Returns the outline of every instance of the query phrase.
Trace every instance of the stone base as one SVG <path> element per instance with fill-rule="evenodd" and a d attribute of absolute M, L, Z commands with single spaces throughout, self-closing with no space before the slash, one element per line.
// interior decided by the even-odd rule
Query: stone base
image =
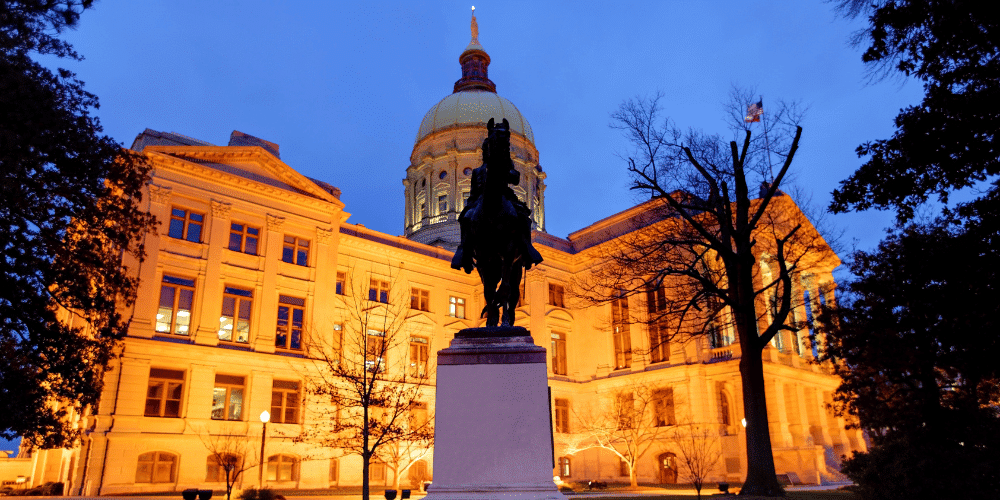
<path fill-rule="evenodd" d="M 450 346 L 438 352 L 436 415 L 435 420 L 434 479 L 425 500 L 565 500 L 553 481 L 553 462 L 545 349 L 534 344 L 527 330 L 519 327 L 466 329 L 458 333 Z"/>

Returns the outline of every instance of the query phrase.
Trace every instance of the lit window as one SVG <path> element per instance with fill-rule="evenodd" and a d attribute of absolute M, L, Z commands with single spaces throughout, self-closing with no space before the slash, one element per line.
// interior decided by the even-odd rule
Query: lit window
<path fill-rule="evenodd" d="M 308 266 L 308 258 L 310 241 L 289 235 L 285 235 L 284 239 L 282 257 L 282 261 L 302 266 Z"/>
<path fill-rule="evenodd" d="M 384 303 L 388 303 L 389 293 L 389 282 L 375 279 L 370 279 L 369 300 Z"/>
<path fill-rule="evenodd" d="M 554 375 L 567 375 L 566 342 L 565 333 L 551 332 L 550 353 L 552 364 L 552 370 Z"/>
<path fill-rule="evenodd" d="M 627 297 L 622 296 L 612 301 L 612 324 L 615 360 L 615 369 L 627 368 L 631 366 L 631 340 L 630 336 L 628 302 Z"/>
<path fill-rule="evenodd" d="M 675 417 L 673 393 L 672 387 L 662 389 L 653 390 L 654 422 L 657 427 L 672 425 L 676 425 Z"/>
<path fill-rule="evenodd" d="M 267 461 L 267 480 L 272 481 L 294 481 L 298 480 L 298 475 L 299 463 L 296 457 L 288 455 L 271 455 Z"/>
<path fill-rule="evenodd" d="M 616 395 L 614 411 L 617 415 L 618 430 L 627 430 L 632 429 L 635 423 L 635 401 L 632 392 L 620 393 Z"/>
<path fill-rule="evenodd" d="M 287 423 L 294 424 L 298 423 L 299 415 L 300 398 L 299 383 L 295 381 L 284 381 L 274 380 L 272 384 L 271 411 L 270 409 L 271 421 L 277 423 Z"/>
<path fill-rule="evenodd" d="M 564 287 L 560 285 L 549 283 L 549 304 L 558 307 L 565 307 L 564 302 Z"/>
<path fill-rule="evenodd" d="M 423 337 L 410 337 L 410 351 L 409 355 L 410 367 L 410 376 L 418 378 L 427 378 L 427 368 L 429 357 L 429 342 L 427 338 Z"/>
<path fill-rule="evenodd" d="M 460 297 L 450 296 L 449 299 L 449 315 L 453 317 L 464 319 L 466 318 L 465 303 L 465 299 Z"/>
<path fill-rule="evenodd" d="M 278 316 L 276 328 L 275 343 L 275 347 L 282 349 L 300 350 L 302 347 L 302 338 L 304 319 L 304 299 L 280 295 L 279 299 Z"/>
<path fill-rule="evenodd" d="M 171 213 L 171 217 L 168 234 L 171 238 L 182 239 L 193 242 L 200 243 L 201 239 L 202 228 L 204 220 L 204 215 L 177 208 L 172 208 Z"/>
<path fill-rule="evenodd" d="M 554 401 L 554 408 L 555 432 L 560 433 L 570 433 L 570 408 L 568 399 L 556 398 Z"/>
<path fill-rule="evenodd" d="M 243 458 L 238 455 L 229 453 L 224 453 L 216 454 L 214 453 L 208 456 L 206 464 L 206 482 L 234 483 L 236 479 L 236 476 L 241 468 Z"/>
<path fill-rule="evenodd" d="M 248 343 L 252 305 L 252 291 L 231 287 L 225 287 L 224 292 L 218 337 L 220 341 L 243 343 Z"/>
<path fill-rule="evenodd" d="M 336 282 L 335 293 L 339 295 L 346 295 L 346 272 L 338 271 L 336 278 Z"/>
<path fill-rule="evenodd" d="M 655 363 L 669 361 L 670 352 L 669 337 L 669 326 L 666 318 L 667 310 L 665 291 L 661 286 L 649 289 L 646 293 L 648 318 L 648 326 L 650 357 L 651 363 Z"/>
<path fill-rule="evenodd" d="M 411 288 L 411 304 L 409 308 L 422 311 L 429 311 L 429 291 L 416 288 Z"/>
<path fill-rule="evenodd" d="M 260 229 L 242 224 L 232 223 L 230 232 L 229 249 L 233 251 L 245 253 L 252 255 L 257 255 Z"/>
<path fill-rule="evenodd" d="M 365 357 L 365 366 L 367 371 L 372 372 L 382 372 L 385 368 L 386 346 L 385 333 L 377 330 L 369 329 L 366 334 Z"/>
<path fill-rule="evenodd" d="M 144 415 L 148 417 L 171 417 L 176 418 L 180 416 L 180 408 L 183 390 L 184 372 L 179 370 L 174 370 L 151 368 L 147 392 Z"/>
<path fill-rule="evenodd" d="M 438 210 L 439 214 L 447 213 L 448 207 L 447 195 L 438 195 Z"/>
<path fill-rule="evenodd" d="M 162 280 L 159 304 L 156 315 L 156 332 L 163 333 L 172 333 L 180 335 L 189 335 L 190 331 L 191 316 L 194 288 L 194 281 L 176 277 L 164 275 Z"/>
<path fill-rule="evenodd" d="M 245 386 L 245 378 L 241 376 L 237 376 L 217 374 L 215 378 L 215 385 L 213 391 L 213 396 L 211 418 L 215 420 L 241 420 L 243 406 Z"/>
<path fill-rule="evenodd" d="M 560 457 L 558 461 L 558 470 L 560 478 L 567 478 L 571 477 L 571 459 L 568 457 Z"/>
<path fill-rule="evenodd" d="M 150 452 L 139 455 L 138 460 L 135 479 L 135 483 L 169 483 L 173 482 L 176 474 L 177 456 L 166 452 Z"/>
<path fill-rule="evenodd" d="M 426 425 L 428 421 L 428 408 L 427 403 L 421 402 L 413 402 L 409 409 L 409 419 L 408 424 L 410 428 L 416 430 L 420 429 Z"/>

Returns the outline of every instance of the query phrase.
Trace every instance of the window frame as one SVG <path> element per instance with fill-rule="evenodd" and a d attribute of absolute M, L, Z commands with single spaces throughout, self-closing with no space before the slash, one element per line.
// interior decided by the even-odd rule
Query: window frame
<path fill-rule="evenodd" d="M 554 431 L 557 433 L 571 433 L 570 420 L 570 403 L 568 398 L 554 398 L 553 408 L 554 424 Z"/>
<path fill-rule="evenodd" d="M 467 319 L 466 313 L 467 311 L 467 300 L 463 297 L 453 296 L 449 296 L 449 316 L 461 319 Z"/>
<path fill-rule="evenodd" d="M 311 243 L 310 239 L 301 238 L 293 235 L 285 234 L 282 241 L 283 246 L 281 260 L 287 263 L 304 267 L 309 267 L 309 258 Z"/>
<path fill-rule="evenodd" d="M 283 295 L 279 295 L 276 324 L 275 325 L 275 349 L 285 351 L 302 351 L 305 343 L 305 325 L 306 312 L 305 299 Z M 296 312 L 301 316 L 296 326 Z M 298 333 L 297 346 L 293 345 L 296 340 L 296 332 Z M 285 320 L 282 319 L 283 311 Z"/>
<path fill-rule="evenodd" d="M 390 286 L 388 281 L 375 278 L 371 278 L 369 287 L 368 300 L 385 304 L 389 304 Z"/>
<path fill-rule="evenodd" d="M 246 390 L 246 377 L 239 375 L 229 375 L 216 373 L 213 388 L 213 400 L 210 418 L 211 420 L 232 421 L 243 421 L 246 399 L 247 395 Z M 221 408 L 222 412 L 222 418 L 216 418 L 216 409 L 215 400 L 217 391 L 221 389 L 224 390 L 224 402 Z M 239 402 L 239 413 L 232 419 L 233 413 L 233 392 L 236 388 L 240 391 Z M 231 377 L 229 381 L 219 379 L 225 377 Z M 235 382 L 238 378 L 239 383 Z"/>
<path fill-rule="evenodd" d="M 411 296 L 410 309 L 429 312 L 429 306 L 430 302 L 429 295 L 429 290 L 413 287 L 411 287 Z"/>
<path fill-rule="evenodd" d="M 272 387 L 270 408 L 271 422 L 281 424 L 299 424 L 302 408 L 301 385 L 300 381 L 272 380 Z M 294 407 L 289 403 L 289 399 L 294 399 Z M 275 403 L 275 397 L 277 395 L 279 400 L 277 406 Z M 289 412 L 292 412 L 292 418 L 289 420 Z M 278 385 L 283 383 L 285 386 Z"/>
<path fill-rule="evenodd" d="M 560 479 L 565 478 L 572 478 L 571 462 L 571 458 L 566 456 L 558 457 L 558 462 L 557 467 L 558 475 Z"/>
<path fill-rule="evenodd" d="M 628 296 L 621 295 L 611 301 L 612 315 L 611 322 L 613 338 L 614 352 L 614 370 L 630 368 L 632 359 L 631 336 L 629 321 L 629 317 Z"/>
<path fill-rule="evenodd" d="M 277 482 L 290 482 L 299 480 L 300 466 L 300 462 L 299 458 L 293 455 L 283 454 L 275 454 L 267 457 L 267 463 L 265 477 L 266 481 Z M 288 465 L 289 478 L 282 478 L 279 474 L 283 472 L 286 464 Z"/>
<path fill-rule="evenodd" d="M 168 237 L 194 243 L 202 243 L 204 234 L 205 214 L 191 210 L 175 206 L 171 206 L 167 235 Z M 191 228 L 195 226 L 198 228 L 197 233 L 197 239 L 192 239 Z M 180 230 L 179 235 L 176 235 L 176 230 Z M 200 220 L 194 219 L 199 216 Z M 176 223 L 180 224 L 179 229 Z M 176 213 L 181 211 L 181 214 Z"/>
<path fill-rule="evenodd" d="M 220 325 L 218 333 L 218 340 L 222 342 L 238 344 L 248 344 L 253 315 L 253 290 L 226 286 L 223 291 L 223 298 L 220 316 Z M 228 339 L 223 338 L 223 332 L 227 318 L 230 321 L 231 331 Z M 233 304 L 233 316 L 226 316 L 226 300 L 232 300 Z M 245 320 L 245 340 L 239 340 L 240 322 Z M 248 310 L 246 319 L 242 317 L 244 302 Z"/>
<path fill-rule="evenodd" d="M 568 371 L 568 366 L 566 348 L 566 333 L 553 330 L 550 334 L 550 356 L 553 375 L 567 375 Z"/>
<path fill-rule="evenodd" d="M 190 336 L 190 330 L 193 317 L 193 311 L 195 303 L 194 298 L 196 286 L 196 280 L 163 274 L 160 283 L 161 284 L 154 321 L 154 332 L 158 334 Z M 166 331 L 160 329 L 160 325 L 164 323 L 159 316 L 164 313 L 164 293 L 167 288 L 172 290 L 173 295 L 170 308 L 170 320 Z M 183 292 L 188 292 L 190 304 L 186 310 L 179 309 Z M 181 326 L 178 321 L 182 311 L 187 312 L 187 323 Z M 187 328 L 186 332 L 176 331 L 182 327 Z"/>
<path fill-rule="evenodd" d="M 428 370 L 430 357 L 429 354 L 429 338 L 422 336 L 411 336 L 409 343 L 409 375 L 414 378 L 425 379 L 429 376 Z"/>
<path fill-rule="evenodd" d="M 347 275 L 346 271 L 337 271 L 336 275 L 335 288 L 335 294 L 343 296 L 347 295 Z"/>
<path fill-rule="evenodd" d="M 565 308 L 565 290 L 562 285 L 554 283 L 548 283 L 548 303 L 553 306 L 563 308 Z"/>
<path fill-rule="evenodd" d="M 261 228 L 242 223 L 230 222 L 230 234 L 228 246 L 227 248 L 232 251 L 256 256 L 259 255 Z M 248 251 L 248 243 L 252 238 L 253 242 L 253 251 Z M 234 247 L 234 237 L 239 239 L 235 249 Z M 239 226 L 241 228 L 236 230 L 235 226 Z M 251 231 L 256 231 L 256 234 L 252 234 Z"/>
<path fill-rule="evenodd" d="M 227 473 L 224 465 L 218 462 L 220 457 L 235 457 L 237 460 L 236 468 L 239 469 L 243 464 L 244 457 L 235 453 L 210 453 L 206 459 L 206 475 L 205 482 L 210 483 L 227 483 Z M 235 478 L 228 478 L 229 479 L 237 479 Z"/>
<path fill-rule="evenodd" d="M 179 459 L 179 455 L 173 453 L 161 451 L 153 451 L 140 454 L 137 458 L 137 462 L 135 480 L 135 484 L 162 484 L 175 482 L 178 468 Z M 165 480 L 159 480 L 157 475 L 160 465 L 170 463 L 169 478 Z M 149 481 L 144 481 L 140 479 L 140 470 L 144 462 L 149 464 Z M 162 460 L 163 457 L 170 457 L 170 461 Z M 144 457 L 151 457 L 151 459 L 144 460 Z"/>
<path fill-rule="evenodd" d="M 184 382 L 185 374 L 183 370 L 176 370 L 151 367 L 147 387 L 146 399 L 143 416 L 154 418 L 180 418 L 184 396 Z M 162 392 L 157 396 L 151 396 L 150 392 L 154 384 L 161 384 Z M 176 402 L 176 415 L 167 415 L 168 402 Z M 154 415 L 149 411 L 151 401 L 157 401 L 157 410 Z M 169 397 L 175 389 L 179 392 L 175 398 Z"/>
<path fill-rule="evenodd" d="M 674 392 L 672 387 L 662 387 L 653 390 L 652 394 L 653 404 L 653 422 L 655 427 L 663 427 L 676 425 L 676 409 L 675 405 Z"/>
<path fill-rule="evenodd" d="M 380 373 L 386 370 L 388 350 L 386 344 L 386 340 L 385 332 L 374 329 L 368 329 L 365 334 L 364 357 L 363 361 L 366 371 L 373 373 Z M 373 343 L 373 339 L 380 339 Z M 372 357 L 371 361 L 368 357 Z"/>

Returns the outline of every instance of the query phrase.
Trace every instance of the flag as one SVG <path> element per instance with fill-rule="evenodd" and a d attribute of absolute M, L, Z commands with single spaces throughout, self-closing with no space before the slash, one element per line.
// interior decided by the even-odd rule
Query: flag
<path fill-rule="evenodd" d="M 748 123 L 759 122 L 762 114 L 762 100 L 757 103 L 749 106 L 748 105 L 747 114 L 744 121 Z"/>

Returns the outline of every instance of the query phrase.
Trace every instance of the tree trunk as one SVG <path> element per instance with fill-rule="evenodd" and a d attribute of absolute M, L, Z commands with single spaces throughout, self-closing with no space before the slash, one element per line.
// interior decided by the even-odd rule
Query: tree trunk
<path fill-rule="evenodd" d="M 362 454 L 363 465 L 362 474 L 362 500 L 370 500 L 370 485 L 369 481 L 370 459 L 370 455 L 366 454 Z"/>
<path fill-rule="evenodd" d="M 637 488 L 638 484 L 637 483 L 637 479 L 636 468 L 637 464 L 633 463 L 630 468 L 630 484 L 632 488 Z"/>
<path fill-rule="evenodd" d="M 761 350 L 754 348 L 743 351 L 740 363 L 746 423 L 747 476 L 739 495 L 784 496 L 784 492 L 777 480 L 775 469 L 768 422 Z"/>

